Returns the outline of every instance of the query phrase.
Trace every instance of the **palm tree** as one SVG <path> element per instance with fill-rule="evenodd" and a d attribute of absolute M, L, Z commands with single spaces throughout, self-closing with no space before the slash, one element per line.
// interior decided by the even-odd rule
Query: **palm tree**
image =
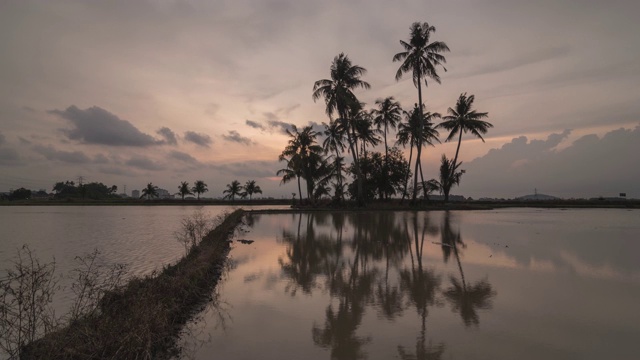
<path fill-rule="evenodd" d="M 399 40 L 405 51 L 396 54 L 393 58 L 393 62 L 401 61 L 402 63 L 396 74 L 396 80 L 399 81 L 404 73 L 411 72 L 414 84 L 418 89 L 419 108 L 423 109 L 422 92 L 421 86 L 423 77 L 426 85 L 428 87 L 427 78 L 431 78 L 439 84 L 441 81 L 436 68 L 439 64 L 441 66 L 447 61 L 441 53 L 449 51 L 448 46 L 443 42 L 438 41 L 430 42 L 431 33 L 436 31 L 435 27 L 431 26 L 427 23 L 414 22 L 410 29 L 410 38 L 408 43 L 402 40 Z M 414 189 L 412 202 L 415 203 L 417 195 L 417 182 L 418 176 L 417 171 L 414 175 Z M 416 163 L 420 163 L 421 159 L 421 140 L 418 138 L 417 149 Z M 420 118 L 419 126 L 421 129 L 424 125 L 424 120 Z"/>
<path fill-rule="evenodd" d="M 189 185 L 189 183 L 185 181 L 183 181 L 178 188 L 179 188 L 179 192 L 177 192 L 181 195 L 182 199 L 183 201 L 185 197 L 187 195 L 193 195 L 193 193 L 190 188 Z"/>
<path fill-rule="evenodd" d="M 227 189 L 223 191 L 223 194 L 228 194 L 224 196 L 224 199 L 230 199 L 235 202 L 235 196 L 240 196 L 243 189 L 238 180 L 234 180 L 230 183 L 232 184 L 227 184 Z"/>
<path fill-rule="evenodd" d="M 330 70 L 330 75 L 331 79 L 322 79 L 314 82 L 312 98 L 315 101 L 322 97 L 325 101 L 327 115 L 331 118 L 334 113 L 337 113 L 338 119 L 342 124 L 346 132 L 350 151 L 353 158 L 356 174 L 358 203 L 363 206 L 362 177 L 358 156 L 356 149 L 353 127 L 349 123 L 349 108 L 359 105 L 359 102 L 353 91 L 358 88 L 370 89 L 370 84 L 360 79 L 366 72 L 365 68 L 352 64 L 351 60 L 343 52 L 334 58 Z"/>
<path fill-rule="evenodd" d="M 290 137 L 289 142 L 279 157 L 280 162 L 288 159 L 288 163 L 299 167 L 298 172 L 300 177 L 305 179 L 307 186 L 307 198 L 311 201 L 316 181 L 318 178 L 317 170 L 322 166 L 325 161 L 322 156 L 323 151 L 322 147 L 317 144 L 316 139 L 317 134 L 310 125 L 299 131 L 294 124 L 291 132 L 288 128 L 286 132 Z"/>
<path fill-rule="evenodd" d="M 449 141 L 455 137 L 455 135 L 459 133 L 457 149 L 453 160 L 453 164 L 457 164 L 458 156 L 463 132 L 465 133 L 469 132 L 479 138 L 484 142 L 482 135 L 487 133 L 488 129 L 494 127 L 491 123 L 481 120 L 488 117 L 488 112 L 479 113 L 472 109 L 475 96 L 471 95 L 467 97 L 466 93 L 462 93 L 456 102 L 455 109 L 448 108 L 448 115 L 444 117 L 444 121 L 438 125 L 450 131 L 449 135 L 445 141 Z"/>
<path fill-rule="evenodd" d="M 445 197 L 444 199 L 445 203 L 448 202 L 450 192 L 451 188 L 455 185 L 459 185 L 461 180 L 461 176 L 465 173 L 465 170 L 456 171 L 462 163 L 458 163 L 454 165 L 454 161 L 449 159 L 443 154 L 441 159 L 440 174 L 440 181 L 430 180 L 438 188 Z"/>
<path fill-rule="evenodd" d="M 197 198 L 199 201 L 200 194 L 204 193 L 208 191 L 207 184 L 205 183 L 201 180 L 197 180 L 191 190 L 193 192 L 197 194 Z"/>
<path fill-rule="evenodd" d="M 416 103 L 414 107 L 411 111 L 402 111 L 407 122 L 401 122 L 398 126 L 397 139 L 396 143 L 403 146 L 410 145 L 410 156 L 408 166 L 411 166 L 412 149 L 414 145 L 420 149 L 424 143 L 433 146 L 435 141 L 439 142 L 438 138 L 439 134 L 433 125 L 433 120 L 442 116 L 436 112 L 432 113 L 430 112 L 420 111 Z M 414 170 L 415 175 L 420 174 L 424 192 L 427 192 L 424 182 L 424 177 L 422 173 L 422 167 L 420 162 L 416 162 Z M 402 201 L 406 195 L 407 183 L 404 188 Z M 417 195 L 417 189 L 414 189 L 414 195 Z M 420 123 L 421 119 L 423 122 L 422 127 Z"/>
<path fill-rule="evenodd" d="M 373 110 L 374 119 L 373 120 L 378 129 L 379 130 L 383 130 L 383 134 L 385 147 L 385 162 L 388 157 L 387 132 L 389 128 L 396 129 L 397 125 L 401 119 L 402 110 L 399 102 L 395 101 L 394 97 L 388 97 L 384 99 L 377 99 L 374 104 L 378 105 L 378 109 Z"/>
<path fill-rule="evenodd" d="M 362 109 L 352 114 L 353 123 L 353 127 L 355 131 L 356 144 L 359 139 L 362 149 L 361 156 L 366 158 L 366 151 L 367 143 L 373 147 L 380 143 L 380 139 L 377 135 L 377 130 L 373 128 L 373 118 L 371 113 Z M 362 107 L 365 104 L 361 104 Z"/>
<path fill-rule="evenodd" d="M 253 194 L 262 194 L 262 190 L 261 190 L 260 186 L 256 185 L 256 181 L 254 180 L 248 180 L 245 185 L 244 188 L 247 195 L 249 195 L 249 200 L 251 200 Z"/>
<path fill-rule="evenodd" d="M 150 182 L 142 191 L 140 198 L 142 198 L 146 196 L 147 199 L 151 199 L 153 197 L 158 197 L 158 187 L 154 185 Z"/>
<path fill-rule="evenodd" d="M 302 198 L 300 180 L 302 173 L 301 167 L 299 164 L 298 158 L 293 158 L 288 159 L 286 158 L 280 157 L 279 161 L 286 161 L 287 165 L 285 168 L 278 170 L 276 174 L 279 176 L 282 176 L 281 185 L 289 182 L 295 178 L 297 181 L 300 198 L 299 199 L 300 204 L 302 204 Z M 295 193 L 293 193 L 293 197 L 295 198 Z"/>

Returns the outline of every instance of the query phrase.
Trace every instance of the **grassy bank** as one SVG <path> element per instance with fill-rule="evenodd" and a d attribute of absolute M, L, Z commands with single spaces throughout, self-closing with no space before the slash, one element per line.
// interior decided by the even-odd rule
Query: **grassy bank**
<path fill-rule="evenodd" d="M 29 345 L 23 353 L 22 359 L 160 359 L 169 358 L 177 352 L 175 344 L 180 331 L 194 313 L 207 303 L 219 279 L 230 248 L 229 240 L 235 229 L 242 219 L 243 211 L 237 210 L 229 215 L 178 263 L 167 267 L 158 274 L 130 281 L 126 286 L 118 291 L 109 293 L 101 300 L 100 310 L 97 314 L 85 317 L 56 332 L 49 335 Z"/>

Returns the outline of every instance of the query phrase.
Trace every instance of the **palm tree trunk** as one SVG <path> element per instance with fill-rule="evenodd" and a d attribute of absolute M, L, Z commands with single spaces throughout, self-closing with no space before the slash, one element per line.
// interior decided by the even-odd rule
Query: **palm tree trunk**
<path fill-rule="evenodd" d="M 406 180 L 401 201 L 401 205 L 402 204 L 407 194 L 407 189 L 410 178 L 408 175 Z M 408 163 L 408 169 L 410 172 L 412 158 L 413 146 L 413 141 L 411 141 L 410 146 L 410 157 Z"/>
<path fill-rule="evenodd" d="M 300 176 L 296 175 L 298 184 L 299 194 L 300 198 L 299 199 L 300 205 L 302 205 L 302 195 L 301 191 Z"/>
<path fill-rule="evenodd" d="M 341 167 L 338 167 L 337 172 L 338 170 L 338 186 L 340 190 L 340 201 L 344 201 L 344 196 L 343 191 L 342 184 Z M 337 146 L 335 147 L 336 157 L 336 161 L 338 161 L 339 157 L 339 151 Z"/>
<path fill-rule="evenodd" d="M 411 203 L 414 204 L 416 203 L 417 193 L 418 165 L 421 161 L 422 135 L 424 126 L 423 119 L 422 95 L 421 84 L 421 75 L 422 74 L 418 73 L 418 84 L 419 106 L 419 129 L 417 141 L 417 151 L 415 171 L 414 178 L 414 187 L 412 199 Z"/>
<path fill-rule="evenodd" d="M 387 176 L 389 176 L 388 156 L 388 152 L 387 137 L 387 131 L 388 129 L 386 121 L 385 124 L 384 133 L 385 153 L 385 171 L 384 171 Z M 385 196 L 386 199 L 388 199 L 390 194 L 386 193 Z"/>
<path fill-rule="evenodd" d="M 454 158 L 453 166 L 454 168 L 450 175 L 451 177 L 455 172 L 455 168 L 457 161 L 458 156 L 461 143 L 462 131 L 462 129 L 460 129 L 459 139 L 456 151 Z"/>
<path fill-rule="evenodd" d="M 353 157 L 355 170 L 356 170 L 357 192 L 357 200 L 359 207 L 364 205 L 363 193 L 362 180 L 362 173 L 360 167 L 357 151 L 356 152 L 357 147 L 357 143 L 353 144 L 355 139 L 352 139 L 352 135 L 347 128 L 347 139 L 349 143 L 350 151 Z M 342 117 L 345 119 L 347 118 Z M 354 147 L 355 144 L 355 149 Z"/>

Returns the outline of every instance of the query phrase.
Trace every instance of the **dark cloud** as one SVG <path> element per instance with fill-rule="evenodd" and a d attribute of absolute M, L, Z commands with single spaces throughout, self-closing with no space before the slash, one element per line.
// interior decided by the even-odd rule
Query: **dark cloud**
<path fill-rule="evenodd" d="M 640 125 L 634 129 L 618 129 L 599 137 L 593 134 L 583 136 L 564 149 L 555 148 L 568 136 L 569 131 L 549 135 L 546 140 L 529 140 L 524 136 L 516 138 L 498 149 L 493 149 L 483 156 L 461 166 L 468 172 L 463 176 L 460 191 L 478 196 L 489 196 L 512 197 L 530 194 L 536 187 L 542 193 L 563 197 L 580 197 L 615 196 L 622 191 L 634 197 L 640 197 L 640 168 L 631 162 L 629 155 L 640 154 Z"/>
<path fill-rule="evenodd" d="M 199 164 L 198 160 L 189 154 L 183 152 L 177 151 L 174 150 L 169 153 L 169 158 L 175 160 L 186 163 L 191 164 Z"/>
<path fill-rule="evenodd" d="M 268 120 L 267 123 L 270 128 L 275 129 L 282 133 L 286 133 L 287 130 L 291 131 L 292 129 L 293 124 L 284 122 L 277 120 Z"/>
<path fill-rule="evenodd" d="M 83 110 L 73 105 L 64 110 L 52 110 L 48 113 L 54 114 L 71 122 L 74 127 L 70 129 L 64 129 L 63 132 L 67 135 L 69 139 L 81 141 L 88 144 L 97 144 L 115 146 L 129 146 L 144 147 L 153 145 L 157 145 L 161 143 L 151 136 L 140 131 L 128 121 L 122 119 L 106 110 L 96 106 Z"/>
<path fill-rule="evenodd" d="M 163 137 L 164 141 L 168 144 L 173 145 L 177 145 L 177 137 L 175 133 L 170 129 L 167 127 L 163 127 L 155 132 L 159 135 Z"/>
<path fill-rule="evenodd" d="M 98 154 L 94 156 L 93 162 L 97 164 L 104 164 L 109 163 L 109 159 L 104 155 L 102 154 Z"/>
<path fill-rule="evenodd" d="M 3 145 L 5 143 L 6 139 L 4 135 L 0 132 L 0 145 Z"/>
<path fill-rule="evenodd" d="M 229 131 L 228 135 L 222 135 L 222 136 L 226 141 L 240 143 L 240 144 L 251 145 L 253 142 L 250 138 L 241 136 L 237 131 L 233 130 Z"/>
<path fill-rule="evenodd" d="M 125 165 L 133 167 L 139 169 L 155 171 L 164 170 L 165 168 L 164 166 L 156 162 L 145 156 L 136 155 L 131 158 L 125 162 Z"/>
<path fill-rule="evenodd" d="M 263 130 L 265 130 L 265 127 L 261 124 L 258 122 L 250 120 L 247 119 L 245 122 L 246 125 L 253 128 Z"/>
<path fill-rule="evenodd" d="M 200 134 L 192 131 L 187 131 L 184 135 L 184 140 L 191 142 L 199 146 L 206 147 L 208 148 L 212 142 L 212 140 L 209 135 L 204 134 Z"/>
<path fill-rule="evenodd" d="M 38 145 L 33 146 L 33 150 L 43 156 L 50 161 L 59 161 L 67 163 L 76 164 L 82 164 L 91 162 L 91 159 L 81 151 L 68 151 L 58 150 L 50 145 L 46 146 Z"/>
<path fill-rule="evenodd" d="M 19 156 L 17 151 L 11 148 L 2 147 L 1 149 L 0 147 L 0 165 L 18 165 L 20 162 Z"/>
<path fill-rule="evenodd" d="M 19 140 L 21 144 L 25 145 L 29 145 L 31 144 L 31 140 L 30 142 L 29 140 L 22 137 L 18 137 L 18 141 Z"/>
<path fill-rule="evenodd" d="M 22 106 L 21 109 L 25 111 L 30 113 L 34 113 L 38 111 L 32 107 L 28 106 Z"/>
<path fill-rule="evenodd" d="M 97 168 L 100 173 L 112 175 L 126 176 L 130 176 L 131 175 L 131 171 L 130 170 L 126 170 L 120 167 L 116 166 L 104 166 Z"/>

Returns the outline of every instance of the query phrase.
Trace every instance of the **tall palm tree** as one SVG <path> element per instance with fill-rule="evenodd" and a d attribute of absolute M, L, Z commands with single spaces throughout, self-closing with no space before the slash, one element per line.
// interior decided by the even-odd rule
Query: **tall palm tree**
<path fill-rule="evenodd" d="M 201 180 L 197 180 L 191 190 L 195 193 L 197 194 L 197 198 L 199 201 L 200 194 L 202 194 L 208 191 L 207 184 L 205 183 Z"/>
<path fill-rule="evenodd" d="M 188 195 L 193 195 L 193 193 L 190 188 L 189 185 L 189 183 L 185 181 L 183 181 L 178 188 L 179 188 L 179 192 L 178 192 L 181 196 L 182 200 L 184 200 L 185 196 Z"/>
<path fill-rule="evenodd" d="M 147 197 L 145 198 L 150 199 L 154 197 L 158 197 L 158 187 L 154 185 L 150 182 L 146 187 L 147 188 L 142 189 L 141 195 L 140 198 Z"/>
<path fill-rule="evenodd" d="M 353 125 L 355 132 L 355 138 L 360 141 L 361 145 L 361 156 L 366 158 L 366 150 L 367 144 L 373 147 L 380 143 L 380 139 L 377 134 L 379 132 L 373 126 L 373 118 L 371 112 L 361 110 L 351 116 L 354 118 Z"/>
<path fill-rule="evenodd" d="M 227 189 L 223 191 L 223 194 L 228 194 L 224 196 L 224 199 L 230 199 L 235 202 L 235 196 L 239 196 L 243 193 L 242 192 L 243 189 L 238 180 L 234 180 L 230 183 L 232 184 L 227 184 Z"/>
<path fill-rule="evenodd" d="M 487 133 L 488 129 L 494 127 L 491 123 L 481 120 L 488 117 L 488 112 L 478 112 L 472 108 L 475 97 L 473 94 L 467 97 L 466 93 L 462 93 L 459 97 L 454 108 L 448 108 L 448 115 L 443 117 L 444 121 L 438 125 L 450 131 L 449 135 L 445 141 L 449 141 L 454 138 L 456 134 L 459 134 L 456 152 L 452 163 L 457 165 L 457 161 L 463 132 L 465 133 L 469 132 L 479 138 L 484 142 L 482 135 Z"/>
<path fill-rule="evenodd" d="M 363 206 L 362 176 L 353 133 L 353 128 L 350 124 L 349 113 L 349 108 L 356 106 L 359 102 L 353 91 L 358 88 L 369 89 L 370 84 L 360 79 L 366 72 L 365 68 L 353 64 L 346 54 L 342 53 L 333 59 L 330 69 L 330 79 L 322 79 L 314 82 L 312 98 L 315 102 L 320 98 L 324 98 L 326 106 L 326 112 L 330 119 L 335 112 L 338 116 L 338 121 L 342 122 L 347 134 L 347 138 L 351 154 L 353 158 L 358 189 L 357 194 L 358 203 Z"/>
<path fill-rule="evenodd" d="M 245 185 L 244 188 L 247 195 L 249 195 L 249 200 L 251 200 L 253 194 L 262 194 L 262 190 L 261 190 L 260 186 L 256 185 L 256 181 L 254 180 L 248 180 Z"/>
<path fill-rule="evenodd" d="M 373 110 L 374 119 L 373 120 L 379 131 L 382 130 L 385 147 L 385 162 L 388 157 L 387 135 L 389 128 L 396 129 L 397 126 L 401 119 L 402 110 L 399 102 L 395 101 L 394 97 L 388 97 L 384 99 L 379 99 L 374 102 L 379 107 Z"/>
<path fill-rule="evenodd" d="M 405 51 L 396 54 L 393 58 L 393 62 L 401 61 L 402 63 L 396 74 L 396 81 L 400 80 L 403 74 L 411 71 L 414 85 L 418 88 L 419 109 L 423 109 L 422 90 L 421 86 L 423 78 L 425 82 L 425 86 L 428 86 L 427 79 L 430 78 L 439 83 L 441 83 L 440 77 L 437 73 L 437 66 L 441 66 L 447 61 L 441 53 L 449 51 L 448 46 L 443 42 L 438 41 L 430 42 L 431 33 L 436 31 L 435 27 L 425 23 L 414 22 L 410 29 L 410 38 L 408 43 L 402 40 L 399 40 Z M 417 182 L 418 176 L 417 171 L 414 175 L 414 190 L 412 200 L 415 203 L 417 195 Z M 421 140 L 418 138 L 417 149 L 416 163 L 421 162 Z M 420 117 L 420 128 L 424 127 L 424 120 Z"/>

